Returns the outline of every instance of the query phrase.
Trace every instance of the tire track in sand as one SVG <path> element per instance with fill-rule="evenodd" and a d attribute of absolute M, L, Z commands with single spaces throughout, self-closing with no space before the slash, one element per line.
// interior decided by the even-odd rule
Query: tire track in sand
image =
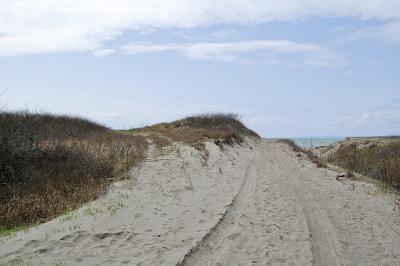
<path fill-rule="evenodd" d="M 238 230 L 240 217 L 247 206 L 250 198 L 254 191 L 257 179 L 256 166 L 256 162 L 259 151 L 257 148 L 253 161 L 247 166 L 245 173 L 245 177 L 240 189 L 217 224 L 212 228 L 206 236 L 193 247 L 177 265 L 194 265 L 198 264 L 203 265 L 214 265 L 218 263 L 218 259 L 221 254 L 222 249 L 226 248 L 226 239 L 233 237 Z"/>
<path fill-rule="evenodd" d="M 286 183 L 287 193 L 293 194 L 297 199 L 303 213 L 306 219 L 307 226 L 311 236 L 310 240 L 311 246 L 311 250 L 313 257 L 313 264 L 318 265 L 335 266 L 344 265 L 343 260 L 341 256 L 342 252 L 340 244 L 336 236 L 335 230 L 323 209 L 318 206 L 318 203 L 313 200 L 307 185 L 304 181 L 305 177 L 298 165 L 294 163 L 284 163 L 293 160 L 288 154 L 280 149 L 277 149 L 277 145 L 270 144 L 270 150 L 274 159 L 277 171 L 281 177 L 282 182 Z"/>
<path fill-rule="evenodd" d="M 301 264 L 328 265 L 343 265 L 340 255 L 341 251 L 331 224 L 325 214 L 316 203 L 312 202 L 310 192 L 303 180 L 302 174 L 297 167 L 291 166 L 289 162 L 293 160 L 290 153 L 282 152 L 279 144 L 264 142 L 256 152 L 253 162 L 248 166 L 243 184 L 236 197 L 219 222 L 210 231 L 185 257 L 179 265 L 242 265 L 241 262 L 256 265 L 283 264 L 296 261 Z M 310 244 L 297 251 L 295 246 L 304 245 L 306 241 Z M 240 245 L 245 249 L 239 249 Z M 306 234 L 310 237 L 305 239 Z M 287 243 L 298 243 L 292 245 Z"/>

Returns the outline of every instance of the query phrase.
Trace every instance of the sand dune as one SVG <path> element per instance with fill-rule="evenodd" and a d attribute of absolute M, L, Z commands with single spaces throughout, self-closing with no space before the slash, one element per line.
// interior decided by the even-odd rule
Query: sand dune
<path fill-rule="evenodd" d="M 245 145 L 221 148 L 211 143 L 206 144 L 207 153 L 177 143 L 161 154 L 155 149 L 150 149 L 149 159 L 139 167 L 132 169 L 129 179 L 115 183 L 106 196 L 77 210 L 15 236 L 1 239 L 0 249 L 1 263 L 9 264 L 13 262 L 30 264 L 105 265 L 313 265 L 400 265 L 400 217 L 393 212 L 393 196 L 381 194 L 373 184 L 357 181 L 336 181 L 336 171 L 320 169 L 303 157 L 297 157 L 285 144 L 269 141 L 254 142 L 249 140 Z"/>

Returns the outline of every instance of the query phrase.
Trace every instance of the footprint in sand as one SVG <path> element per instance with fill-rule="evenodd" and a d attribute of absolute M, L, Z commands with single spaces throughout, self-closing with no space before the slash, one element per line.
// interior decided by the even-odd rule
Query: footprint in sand
<path fill-rule="evenodd" d="M 45 248 L 41 248 L 41 249 L 36 250 L 36 253 L 41 254 L 43 254 L 49 251 L 49 250 Z"/>

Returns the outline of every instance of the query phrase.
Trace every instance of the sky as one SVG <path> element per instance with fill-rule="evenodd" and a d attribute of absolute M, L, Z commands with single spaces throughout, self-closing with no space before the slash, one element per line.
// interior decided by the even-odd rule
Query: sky
<path fill-rule="evenodd" d="M 169 121 L 200 113 L 221 112 L 238 113 L 245 124 L 265 137 L 346 136 L 400 135 L 400 0 L 201 0 L 84 0 L 0 0 L 0 106 L 7 110 L 30 110 L 82 116 L 118 129 L 139 127 L 159 122 Z"/>

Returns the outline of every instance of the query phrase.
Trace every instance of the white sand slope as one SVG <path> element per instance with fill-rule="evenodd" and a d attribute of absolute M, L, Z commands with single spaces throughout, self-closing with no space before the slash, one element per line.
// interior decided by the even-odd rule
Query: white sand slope
<path fill-rule="evenodd" d="M 13 262 L 24 264 L 112 265 L 313 265 L 400 265 L 400 217 L 393 212 L 393 196 L 382 195 L 373 184 L 357 181 L 336 181 L 336 172 L 318 168 L 306 159 L 297 157 L 285 144 L 265 141 L 258 143 L 249 141 L 249 145 L 237 146 L 222 150 L 216 145 L 208 143 L 209 159 L 205 161 L 206 153 L 178 144 L 166 155 L 157 155 L 155 150 L 151 151 L 150 159 L 140 167 L 132 170 L 130 179 L 116 184 L 104 198 L 89 204 L 76 211 L 8 239 L 0 239 L 0 262 L 7 264 Z"/>
<path fill-rule="evenodd" d="M 160 155 L 155 149 L 151 149 L 149 159 L 139 167 L 131 170 L 131 179 L 116 183 L 106 196 L 75 211 L 26 232 L 21 232 L 9 239 L 0 239 L 0 262 L 7 263 L 13 262 L 31 264 L 55 264 L 64 263 L 68 265 L 119 265 L 123 264 L 134 265 L 172 265 L 182 259 L 197 242 L 201 240 L 218 221 L 241 187 L 246 169 L 254 157 L 255 152 L 246 144 L 232 148 L 227 146 L 224 150 L 208 142 L 206 147 L 209 154 L 184 145 L 175 145 Z"/>

